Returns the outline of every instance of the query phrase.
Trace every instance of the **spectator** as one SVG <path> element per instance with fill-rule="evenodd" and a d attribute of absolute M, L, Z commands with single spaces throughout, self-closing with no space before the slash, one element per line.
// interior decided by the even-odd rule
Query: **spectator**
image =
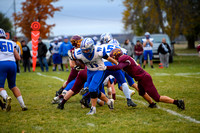
<path fill-rule="evenodd" d="M 145 68 L 146 62 L 148 58 L 148 54 L 149 56 L 151 68 L 155 68 L 153 66 L 152 56 L 153 58 L 153 53 L 152 49 L 153 45 L 152 40 L 150 38 L 150 34 L 151 33 L 147 32 L 145 34 L 145 39 L 142 39 L 143 43 L 143 47 L 144 51 L 143 56 L 144 54 L 144 59 L 143 68 Z"/>
<path fill-rule="evenodd" d="M 139 63 L 141 67 L 142 65 L 143 51 L 143 47 L 140 41 L 138 39 L 137 42 L 134 48 L 135 56 L 135 60 L 136 62 L 139 58 Z"/>
<path fill-rule="evenodd" d="M 19 47 L 20 49 L 20 54 L 21 52 L 20 56 L 24 55 L 23 54 L 22 46 L 20 42 L 19 42 L 17 37 L 15 36 L 13 40 Z M 18 51 L 18 53 L 19 53 L 19 52 Z"/>
<path fill-rule="evenodd" d="M 46 72 L 48 72 L 48 66 L 46 58 L 47 49 L 46 45 L 42 42 L 41 36 L 38 40 L 38 57 L 40 65 L 40 67 L 42 71 L 43 72 L 44 72 L 44 68 L 43 66 L 44 64 L 46 68 Z"/>
<path fill-rule="evenodd" d="M 30 57 L 31 59 L 30 50 L 28 46 L 27 47 L 25 40 L 23 40 L 21 41 L 23 54 L 22 56 L 24 69 L 24 72 L 26 72 L 26 68 L 28 68 L 29 73 L 30 71 Z"/>
<path fill-rule="evenodd" d="M 20 73 L 20 60 L 16 60 L 17 73 Z M 19 55 L 21 55 L 21 53 L 20 48 L 17 44 L 15 48 Z M 20 43 L 20 45 L 21 45 L 21 44 Z"/>
<path fill-rule="evenodd" d="M 197 47 L 197 51 L 199 54 L 199 58 L 200 56 L 200 43 Z"/>
<path fill-rule="evenodd" d="M 66 71 L 69 71 L 68 66 L 69 59 L 68 58 L 68 51 L 72 49 L 73 47 L 71 43 L 71 41 L 70 43 L 67 36 L 64 36 L 64 41 L 61 45 L 59 49 L 59 53 L 62 57 L 62 63 L 65 65 Z"/>
<path fill-rule="evenodd" d="M 171 52 L 171 50 L 169 46 L 166 42 L 166 40 L 164 37 L 162 40 L 162 43 L 159 45 L 158 50 L 159 55 L 160 59 L 160 61 L 163 65 L 164 67 L 168 68 L 169 66 L 169 55 Z"/>
<path fill-rule="evenodd" d="M 125 49 L 126 49 L 128 53 L 126 54 L 132 57 L 133 55 L 133 51 L 134 53 L 133 49 L 134 50 L 129 40 L 130 39 L 126 39 L 123 46 L 121 47 Z"/>

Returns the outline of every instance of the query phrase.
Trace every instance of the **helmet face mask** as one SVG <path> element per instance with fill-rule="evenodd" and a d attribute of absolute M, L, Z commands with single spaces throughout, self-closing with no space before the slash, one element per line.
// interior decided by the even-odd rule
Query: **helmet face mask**
<path fill-rule="evenodd" d="M 113 39 L 112 35 L 109 33 L 103 33 L 100 38 L 100 40 L 101 44 L 105 44 L 109 43 L 109 41 Z"/>
<path fill-rule="evenodd" d="M 81 44 L 80 48 L 82 53 L 86 55 L 89 55 L 93 53 L 94 49 L 94 41 L 90 38 L 85 38 L 81 43 Z"/>

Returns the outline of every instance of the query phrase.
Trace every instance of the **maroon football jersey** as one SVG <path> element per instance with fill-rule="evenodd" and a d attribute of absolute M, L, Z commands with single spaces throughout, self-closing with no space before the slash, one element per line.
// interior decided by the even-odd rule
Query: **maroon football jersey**
<path fill-rule="evenodd" d="M 117 70 L 122 69 L 126 72 L 133 78 L 137 81 L 141 80 L 142 78 L 147 72 L 142 69 L 136 62 L 134 59 L 127 55 L 123 55 L 121 56 L 120 56 L 118 60 L 119 64 L 115 66 L 107 66 L 107 70 Z"/>

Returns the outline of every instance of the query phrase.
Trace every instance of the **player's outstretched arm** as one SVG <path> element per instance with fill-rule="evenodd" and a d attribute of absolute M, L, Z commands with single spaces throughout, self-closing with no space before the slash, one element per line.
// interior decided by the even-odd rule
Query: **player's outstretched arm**
<path fill-rule="evenodd" d="M 106 59 L 112 63 L 116 64 L 117 66 L 118 62 L 116 60 L 110 57 L 109 57 Z"/>
<path fill-rule="evenodd" d="M 20 56 L 16 49 L 14 47 L 14 56 L 17 61 L 22 59 L 20 57 Z"/>
<path fill-rule="evenodd" d="M 119 63 L 118 65 L 111 66 L 107 66 L 107 70 L 110 70 L 114 71 L 122 69 L 125 67 L 129 65 L 129 63 L 127 62 L 121 62 L 123 63 Z"/>

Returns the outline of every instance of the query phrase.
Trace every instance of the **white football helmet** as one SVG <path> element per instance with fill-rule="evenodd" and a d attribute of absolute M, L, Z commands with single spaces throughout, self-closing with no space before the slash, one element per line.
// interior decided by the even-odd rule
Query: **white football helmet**
<path fill-rule="evenodd" d="M 90 38 L 86 38 L 82 40 L 80 48 L 82 52 L 82 53 L 86 54 L 90 54 L 93 53 L 94 49 L 94 41 Z"/>
<path fill-rule="evenodd" d="M 6 34 L 4 30 L 0 28 L 0 37 L 5 37 L 6 39 Z"/>
<path fill-rule="evenodd" d="M 117 46 L 120 46 L 120 43 L 115 39 L 111 39 L 113 40 L 110 40 L 108 44 L 113 44 Z"/>
<path fill-rule="evenodd" d="M 113 39 L 112 35 L 109 33 L 103 33 L 100 38 L 101 45 L 102 44 L 107 44 L 109 41 Z"/>

